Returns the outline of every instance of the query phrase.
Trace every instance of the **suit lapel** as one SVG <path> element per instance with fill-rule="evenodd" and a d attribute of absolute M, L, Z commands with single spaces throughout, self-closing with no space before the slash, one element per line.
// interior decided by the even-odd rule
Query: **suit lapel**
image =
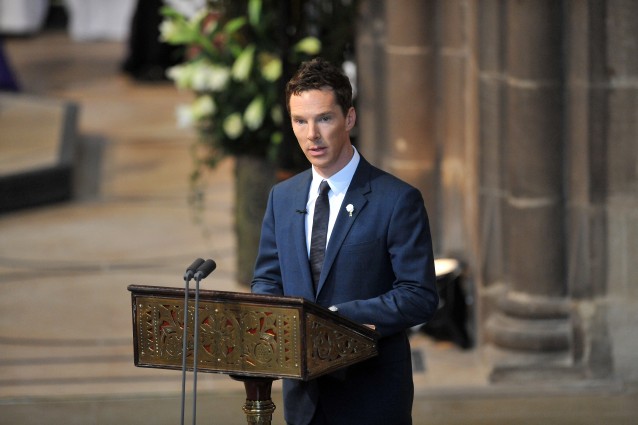
<path fill-rule="evenodd" d="M 313 300 L 315 296 L 307 250 L 305 226 L 307 210 L 306 209 L 309 188 L 312 178 L 312 173 L 308 170 L 305 177 L 301 179 L 297 188 L 293 191 L 294 195 L 291 206 L 296 212 L 294 222 L 290 224 L 293 235 L 295 253 L 290 255 L 297 255 L 301 273 L 302 282 L 298 282 L 299 285 L 303 285 L 303 289 L 304 293 L 308 294 L 305 298 Z"/>
<path fill-rule="evenodd" d="M 327 248 L 317 293 L 321 290 L 337 255 L 350 229 L 368 202 L 366 194 L 370 192 L 369 171 L 369 164 L 361 157 L 359 165 L 348 188 L 333 228 Z M 352 217 L 345 208 L 350 204 L 353 206 Z"/>

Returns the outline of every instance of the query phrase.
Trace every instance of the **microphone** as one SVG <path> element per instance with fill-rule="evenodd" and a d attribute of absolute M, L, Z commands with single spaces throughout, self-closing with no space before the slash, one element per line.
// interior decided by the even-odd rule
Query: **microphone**
<path fill-rule="evenodd" d="M 191 280 L 199 267 L 205 262 L 202 258 L 197 258 L 186 270 L 185 274 L 184 275 L 184 280 L 187 281 Z"/>
<path fill-rule="evenodd" d="M 199 287 L 200 281 L 208 276 L 216 267 L 216 263 L 211 259 L 206 259 L 197 269 L 194 275 L 196 284 L 194 308 L 194 333 L 193 340 L 194 342 L 193 353 L 193 411 L 192 416 L 194 425 L 196 423 L 197 399 L 197 385 L 198 349 L 199 351 L 198 345 L 200 341 L 199 334 L 200 327 L 199 312 Z M 183 362 L 183 370 L 185 370 L 185 356 Z"/>
<path fill-rule="evenodd" d="M 181 420 L 180 424 L 184 425 L 185 401 L 186 370 L 188 331 L 188 307 L 189 287 L 189 283 L 196 273 L 197 269 L 205 263 L 202 258 L 197 258 L 186 270 L 184 276 L 185 285 L 184 296 L 183 328 L 182 341 L 182 380 L 181 403 Z"/>
<path fill-rule="evenodd" d="M 304 215 L 308 213 L 306 209 L 300 210 L 302 209 L 298 209 L 297 208 L 296 213 L 303 214 L 304 214 Z"/>
<path fill-rule="evenodd" d="M 208 259 L 202 263 L 197 269 L 194 275 L 194 278 L 199 281 L 207 277 L 216 267 L 216 263 L 211 259 Z"/>

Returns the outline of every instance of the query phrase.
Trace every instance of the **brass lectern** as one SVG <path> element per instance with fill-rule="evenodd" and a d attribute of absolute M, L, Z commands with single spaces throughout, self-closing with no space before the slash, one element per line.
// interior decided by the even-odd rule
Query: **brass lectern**
<path fill-rule="evenodd" d="M 183 328 L 185 315 L 187 319 L 187 369 L 193 370 L 193 357 L 197 358 L 197 371 L 227 374 L 234 379 L 244 382 L 247 398 L 243 409 L 249 424 L 270 424 L 275 407 L 270 397 L 272 381 L 281 378 L 310 380 L 377 355 L 377 333 L 368 327 L 355 323 L 303 298 L 258 295 L 254 294 L 203 290 L 199 291 L 198 318 L 198 341 L 194 341 L 194 305 L 188 304 L 188 315 L 184 310 L 184 289 L 133 285 L 127 287 L 132 295 L 132 309 L 135 365 L 141 367 L 182 369 Z M 189 290 L 189 297 L 196 293 Z"/>

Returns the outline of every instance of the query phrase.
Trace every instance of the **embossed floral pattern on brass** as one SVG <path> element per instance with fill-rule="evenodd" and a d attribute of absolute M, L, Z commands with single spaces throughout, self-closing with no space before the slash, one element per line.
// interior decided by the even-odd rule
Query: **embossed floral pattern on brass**
<path fill-rule="evenodd" d="M 184 325 L 185 315 L 188 324 L 187 367 L 193 369 L 193 348 L 197 346 L 197 370 L 204 372 L 224 373 L 235 376 L 302 379 L 308 380 L 377 355 L 377 333 L 364 326 L 357 324 L 309 301 L 299 297 L 286 297 L 215 291 L 201 291 L 198 314 L 198 343 L 194 344 L 194 302 L 189 301 L 188 314 L 184 314 L 183 289 L 131 285 L 135 359 L 136 366 L 170 369 L 181 369 Z"/>
<path fill-rule="evenodd" d="M 376 352 L 376 344 L 372 341 L 362 338 L 361 335 L 342 328 L 336 329 L 326 320 L 309 313 L 307 324 L 308 329 L 307 333 L 310 337 L 309 343 L 311 348 L 308 353 L 308 367 L 313 373 L 318 375 L 335 370 L 346 361 L 348 363 L 353 363 L 373 356 Z"/>
<path fill-rule="evenodd" d="M 230 305 L 222 302 L 201 302 L 199 309 L 199 320 L 198 369 L 202 371 L 243 372 L 261 372 L 267 370 L 280 375 L 298 376 L 300 372 L 299 349 L 299 315 L 296 309 L 286 308 L 264 308 L 257 306 Z M 172 366 L 181 366 L 183 323 L 184 319 L 183 304 L 174 300 L 146 297 L 138 297 L 137 304 L 139 343 L 139 362 L 145 364 Z M 187 359 L 192 367 L 193 334 L 189 332 L 188 350 Z M 194 306 L 189 306 L 189 330 L 193 328 Z"/>

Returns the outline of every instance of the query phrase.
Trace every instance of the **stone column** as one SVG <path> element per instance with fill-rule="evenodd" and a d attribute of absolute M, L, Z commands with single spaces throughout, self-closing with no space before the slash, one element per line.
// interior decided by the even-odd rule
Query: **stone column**
<path fill-rule="evenodd" d="M 501 0 L 485 0 L 478 3 L 477 10 L 478 67 L 479 151 L 478 189 L 477 196 L 479 204 L 478 219 L 478 236 L 480 249 L 475 260 L 477 285 L 477 322 L 483 325 L 495 308 L 495 304 L 504 282 L 504 244 L 503 213 L 505 197 L 504 158 L 503 160 L 504 131 L 506 119 L 505 98 L 504 51 L 501 47 L 504 43 L 505 19 Z M 484 340 L 484 326 L 477 326 L 479 343 Z"/>
<path fill-rule="evenodd" d="M 638 379 L 636 352 L 638 337 L 638 163 L 638 28 L 635 24 L 638 20 L 638 2 L 631 0 L 606 0 L 605 4 L 607 59 L 605 67 L 608 73 L 608 106 L 605 153 L 607 227 L 606 260 L 609 299 L 613 300 L 608 306 L 609 333 L 613 341 L 614 363 L 615 373 L 627 380 Z"/>
<path fill-rule="evenodd" d="M 572 45 L 567 62 L 568 81 L 570 89 L 569 108 L 569 218 L 568 239 L 570 252 L 568 280 L 577 316 L 577 358 L 592 377 L 614 374 L 616 378 L 626 381 L 635 380 L 638 375 L 636 364 L 636 342 L 638 338 L 638 261 L 638 166 L 638 29 L 635 24 L 638 19 L 638 2 L 631 0 L 614 0 L 582 2 L 571 0 L 568 4 L 570 38 Z"/>
<path fill-rule="evenodd" d="M 568 1 L 566 26 L 570 44 L 566 52 L 566 82 L 568 90 L 566 101 L 566 149 L 568 212 L 568 251 L 572 252 L 569 258 L 568 281 L 572 295 L 579 298 L 604 294 L 606 263 L 604 248 L 606 237 L 605 203 L 607 192 L 606 174 L 607 170 L 606 142 L 609 111 L 608 105 L 609 93 L 605 22 L 606 18 L 605 2 L 588 2 Z"/>
<path fill-rule="evenodd" d="M 562 3 L 551 0 L 524 0 L 506 3 L 505 62 L 505 110 L 507 115 L 504 130 L 505 203 L 504 207 L 505 281 L 507 289 L 499 301 L 497 311 L 488 319 L 487 332 L 494 345 L 502 350 L 502 356 L 496 359 L 492 376 L 493 380 L 505 380 L 532 371 L 535 376 L 542 369 L 549 367 L 551 376 L 555 376 L 554 366 L 570 366 L 572 360 L 570 354 L 572 333 L 567 296 L 565 261 L 565 217 L 563 172 L 564 158 L 564 91 L 562 61 L 562 28 L 563 18 Z"/>
<path fill-rule="evenodd" d="M 568 90 L 566 100 L 566 162 L 567 226 L 566 233 L 568 260 L 567 281 L 574 308 L 574 361 L 588 370 L 591 377 L 607 376 L 611 371 L 611 345 L 606 320 L 607 302 L 599 297 L 605 293 L 607 219 L 605 205 L 607 193 L 607 165 L 606 142 L 609 112 L 608 102 L 609 98 L 608 69 L 605 25 L 607 21 L 606 2 L 590 2 L 568 1 L 566 11 L 566 34 L 570 41 L 565 57 L 566 82 Z"/>
<path fill-rule="evenodd" d="M 435 36 L 434 2 L 418 0 L 385 1 L 386 25 L 385 64 L 386 77 L 385 94 L 385 115 L 387 122 L 387 141 L 381 163 L 383 168 L 419 188 L 423 194 L 430 218 L 430 223 L 435 243 L 438 239 L 437 182 L 437 155 L 435 131 L 435 101 L 436 97 L 434 56 Z"/>
<path fill-rule="evenodd" d="M 477 267 L 473 262 L 477 252 L 476 231 L 477 204 L 476 197 L 478 145 L 477 122 L 477 82 L 475 52 L 476 27 L 475 10 L 476 3 L 465 0 L 445 0 L 437 3 L 438 8 L 436 19 L 438 23 L 437 50 L 437 143 L 440 165 L 440 189 L 439 204 L 441 229 L 439 243 L 443 254 L 463 259 L 473 271 Z"/>
<path fill-rule="evenodd" d="M 386 105 L 387 105 L 385 87 L 386 83 L 384 43 L 386 26 L 383 1 L 369 0 L 359 1 L 357 15 L 356 50 L 358 68 L 357 77 L 358 90 L 355 99 L 357 115 L 357 145 L 367 160 L 378 166 L 382 165 L 387 140 Z"/>

